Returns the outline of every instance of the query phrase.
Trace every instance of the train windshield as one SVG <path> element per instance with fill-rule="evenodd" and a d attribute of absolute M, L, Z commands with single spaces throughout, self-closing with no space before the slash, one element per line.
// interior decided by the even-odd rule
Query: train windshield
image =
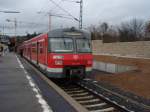
<path fill-rule="evenodd" d="M 50 48 L 51 52 L 73 52 L 73 40 L 70 38 L 50 38 L 49 42 L 50 40 Z"/>
<path fill-rule="evenodd" d="M 77 48 L 77 52 L 91 52 L 91 45 L 90 40 L 86 39 L 76 39 Z"/>

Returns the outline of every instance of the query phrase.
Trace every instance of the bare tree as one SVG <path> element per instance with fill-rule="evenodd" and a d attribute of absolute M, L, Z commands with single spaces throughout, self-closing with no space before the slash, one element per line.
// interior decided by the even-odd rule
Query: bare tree
<path fill-rule="evenodd" d="M 98 34 L 100 36 L 101 40 L 104 40 L 105 35 L 106 35 L 109 28 L 109 27 L 108 23 L 104 22 L 102 22 L 102 24 L 101 22 L 97 28 Z"/>
<path fill-rule="evenodd" d="M 145 25 L 145 38 L 146 40 L 150 40 L 150 22 L 147 22 Z"/>
<path fill-rule="evenodd" d="M 119 35 L 119 39 L 122 43 L 123 42 L 131 41 L 133 37 L 131 36 L 130 35 L 130 27 L 128 23 L 126 22 L 123 23 L 122 22 L 118 29 Z"/>
<path fill-rule="evenodd" d="M 104 36 L 105 32 L 106 34 L 107 32 L 109 28 L 109 27 L 108 23 L 104 22 L 100 25 L 101 30 Z"/>
<path fill-rule="evenodd" d="M 109 28 L 109 27 L 108 23 L 104 22 L 103 22 L 101 23 L 100 23 L 98 27 L 97 28 L 97 29 L 100 34 L 101 35 L 102 35 L 106 34 Z"/>
<path fill-rule="evenodd" d="M 121 23 L 120 27 L 118 29 L 120 40 L 120 41 L 125 42 L 132 41 L 143 40 L 144 36 L 144 22 L 141 20 L 134 19 L 128 22 L 125 22 Z"/>
<path fill-rule="evenodd" d="M 126 22 L 122 22 L 118 28 L 118 26 L 114 26 L 107 23 L 108 22 L 103 22 L 98 25 L 99 26 L 92 25 L 89 27 L 89 31 L 90 30 L 92 35 L 92 39 L 97 40 L 103 40 L 103 42 L 114 42 L 118 41 L 123 42 L 129 42 L 136 41 L 145 40 L 145 37 L 146 35 L 150 37 L 150 21 L 149 23 L 145 25 L 145 22 L 143 20 L 137 19 L 133 19 L 131 20 Z"/>
<path fill-rule="evenodd" d="M 98 40 L 102 38 L 99 36 L 99 32 L 97 31 L 97 27 L 93 25 L 92 25 L 88 28 L 91 33 L 92 40 Z"/>
<path fill-rule="evenodd" d="M 101 39 L 102 39 L 104 43 L 108 43 L 115 42 L 118 40 L 117 35 L 117 28 L 116 27 L 105 22 L 102 22 L 102 24 L 101 22 L 97 28 L 97 32 L 98 30 L 100 37 L 101 35 Z"/>
<path fill-rule="evenodd" d="M 134 36 L 139 40 L 143 40 L 144 34 L 144 27 L 145 25 L 143 20 L 134 19 L 130 21 L 131 32 L 133 35 Z"/>

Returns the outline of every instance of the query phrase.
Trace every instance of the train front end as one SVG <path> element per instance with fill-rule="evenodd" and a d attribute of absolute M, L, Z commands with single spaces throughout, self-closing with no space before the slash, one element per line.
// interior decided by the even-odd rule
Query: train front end
<path fill-rule="evenodd" d="M 48 75 L 51 77 L 58 78 L 75 78 L 75 77 L 84 79 L 87 75 L 91 74 L 92 68 L 93 59 L 91 47 L 91 41 L 90 34 L 87 33 L 79 30 L 65 29 L 66 30 L 51 32 L 49 33 L 48 46 L 49 46 L 48 59 L 48 69 L 47 69 L 49 73 Z"/>

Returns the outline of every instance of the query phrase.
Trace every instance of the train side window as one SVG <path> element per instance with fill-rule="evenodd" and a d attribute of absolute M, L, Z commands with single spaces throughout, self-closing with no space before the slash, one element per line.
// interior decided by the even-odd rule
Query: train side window
<path fill-rule="evenodd" d="M 32 52 L 35 53 L 36 53 L 36 48 L 32 48 Z"/>
<path fill-rule="evenodd" d="M 35 53 L 36 53 L 36 43 L 33 43 L 32 46 L 32 52 Z"/>
<path fill-rule="evenodd" d="M 40 54 L 44 53 L 43 52 L 43 42 L 40 42 L 39 44 Z"/>

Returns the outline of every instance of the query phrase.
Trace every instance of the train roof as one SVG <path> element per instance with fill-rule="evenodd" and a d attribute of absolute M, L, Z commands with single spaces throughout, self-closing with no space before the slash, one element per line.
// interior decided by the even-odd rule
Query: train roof
<path fill-rule="evenodd" d="M 84 30 L 76 29 L 73 27 L 72 28 L 68 28 L 58 29 L 53 30 L 43 34 L 41 34 L 31 39 L 24 41 L 22 45 L 27 44 L 27 43 L 32 41 L 33 40 L 38 38 L 44 35 L 48 35 L 49 38 L 61 38 L 65 37 L 63 38 L 67 37 L 71 37 L 72 35 L 72 37 L 81 38 L 86 38 L 91 39 L 91 34 L 88 32 Z"/>
<path fill-rule="evenodd" d="M 91 36 L 89 32 L 82 30 L 77 29 L 73 27 L 72 28 L 68 28 L 60 29 L 53 30 L 48 32 L 48 37 L 51 38 L 52 37 L 57 38 L 62 37 L 60 38 L 64 37 L 68 37 L 72 36 L 73 37 L 86 38 L 91 39 Z"/>

